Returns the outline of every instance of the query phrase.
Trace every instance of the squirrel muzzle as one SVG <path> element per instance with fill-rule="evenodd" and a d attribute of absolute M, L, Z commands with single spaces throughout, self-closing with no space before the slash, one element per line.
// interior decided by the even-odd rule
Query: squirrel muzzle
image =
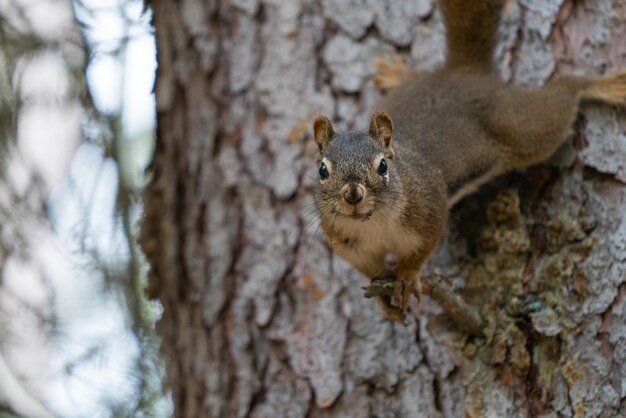
<path fill-rule="evenodd" d="M 344 185 L 341 190 L 341 194 L 345 202 L 352 205 L 356 205 L 363 200 L 363 198 L 365 195 L 365 188 L 361 184 L 355 183 L 349 183 Z"/>

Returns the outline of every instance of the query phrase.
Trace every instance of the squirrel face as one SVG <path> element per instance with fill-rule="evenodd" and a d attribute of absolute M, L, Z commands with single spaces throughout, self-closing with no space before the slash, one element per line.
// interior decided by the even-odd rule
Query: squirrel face
<path fill-rule="evenodd" d="M 317 117 L 314 122 L 314 132 L 319 151 L 317 155 L 319 180 L 316 196 L 322 218 L 331 216 L 366 221 L 378 210 L 394 210 L 394 202 L 398 201 L 401 186 L 397 178 L 393 161 L 394 153 L 391 147 L 392 121 L 386 113 L 381 112 L 373 115 L 369 131 L 363 132 L 335 133 L 330 121 L 324 117 Z"/>

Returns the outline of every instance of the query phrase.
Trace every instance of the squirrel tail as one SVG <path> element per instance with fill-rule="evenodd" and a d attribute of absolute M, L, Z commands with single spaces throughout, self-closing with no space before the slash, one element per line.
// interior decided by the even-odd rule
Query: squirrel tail
<path fill-rule="evenodd" d="M 503 8 L 505 0 L 440 0 L 446 29 L 447 47 L 446 67 L 450 68 L 467 67 L 472 67 L 491 72 L 494 68 L 494 53 L 501 12 Z"/>
<path fill-rule="evenodd" d="M 626 70 L 622 70 L 614 74 L 593 80 L 581 91 L 580 98 L 584 100 L 600 101 L 608 104 L 620 106 L 626 106 Z"/>

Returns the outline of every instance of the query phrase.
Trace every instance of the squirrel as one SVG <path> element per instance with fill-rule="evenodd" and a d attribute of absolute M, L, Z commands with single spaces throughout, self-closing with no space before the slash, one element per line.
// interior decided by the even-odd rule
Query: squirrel
<path fill-rule="evenodd" d="M 571 134 L 580 103 L 584 101 L 598 101 L 613 105 L 626 105 L 626 70 L 603 78 L 561 77 L 551 80 L 542 88 L 526 88 L 504 83 L 498 76 L 493 57 L 500 18 L 505 0 L 440 0 L 447 38 L 447 53 L 444 66 L 432 72 L 412 71 L 402 65 L 379 64 L 380 76 L 375 80 L 382 89 L 391 89 L 378 106 L 366 131 L 336 132 L 328 118 L 320 115 L 313 122 L 314 138 L 318 147 L 319 183 L 316 187 L 315 197 L 325 238 L 333 250 L 369 279 L 374 280 L 388 274 L 384 260 L 387 254 L 395 254 L 397 258 L 392 296 L 379 296 L 378 301 L 385 315 L 392 320 L 403 322 L 411 293 L 420 296 L 420 268 L 436 247 L 445 230 L 448 211 L 454 204 L 486 182 L 509 171 L 537 164 L 549 158 Z"/>

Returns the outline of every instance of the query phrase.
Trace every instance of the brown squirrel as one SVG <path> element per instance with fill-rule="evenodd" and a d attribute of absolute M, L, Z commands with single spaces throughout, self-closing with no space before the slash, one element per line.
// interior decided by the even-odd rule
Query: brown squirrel
<path fill-rule="evenodd" d="M 403 320 L 411 293 L 420 294 L 419 269 L 436 247 L 444 232 L 448 209 L 482 184 L 508 171 L 536 164 L 545 160 L 568 138 L 581 100 L 595 100 L 614 105 L 626 105 L 626 70 L 600 79 L 564 77 L 551 80 L 542 88 L 525 88 L 503 83 L 498 77 L 493 58 L 500 16 L 505 0 L 440 0 L 447 34 L 447 57 L 443 67 L 433 72 L 413 72 L 400 65 L 378 65 L 382 72 L 376 81 L 384 88 L 394 87 L 379 105 L 380 111 L 373 115 L 368 131 L 337 133 L 327 117 L 317 117 L 313 124 L 315 140 L 318 146 L 319 182 L 316 193 L 316 200 L 325 237 L 335 251 L 371 280 L 386 274 L 385 256 L 391 253 L 397 256 L 393 297 L 378 297 L 379 303 L 387 317 L 399 321 Z"/>

